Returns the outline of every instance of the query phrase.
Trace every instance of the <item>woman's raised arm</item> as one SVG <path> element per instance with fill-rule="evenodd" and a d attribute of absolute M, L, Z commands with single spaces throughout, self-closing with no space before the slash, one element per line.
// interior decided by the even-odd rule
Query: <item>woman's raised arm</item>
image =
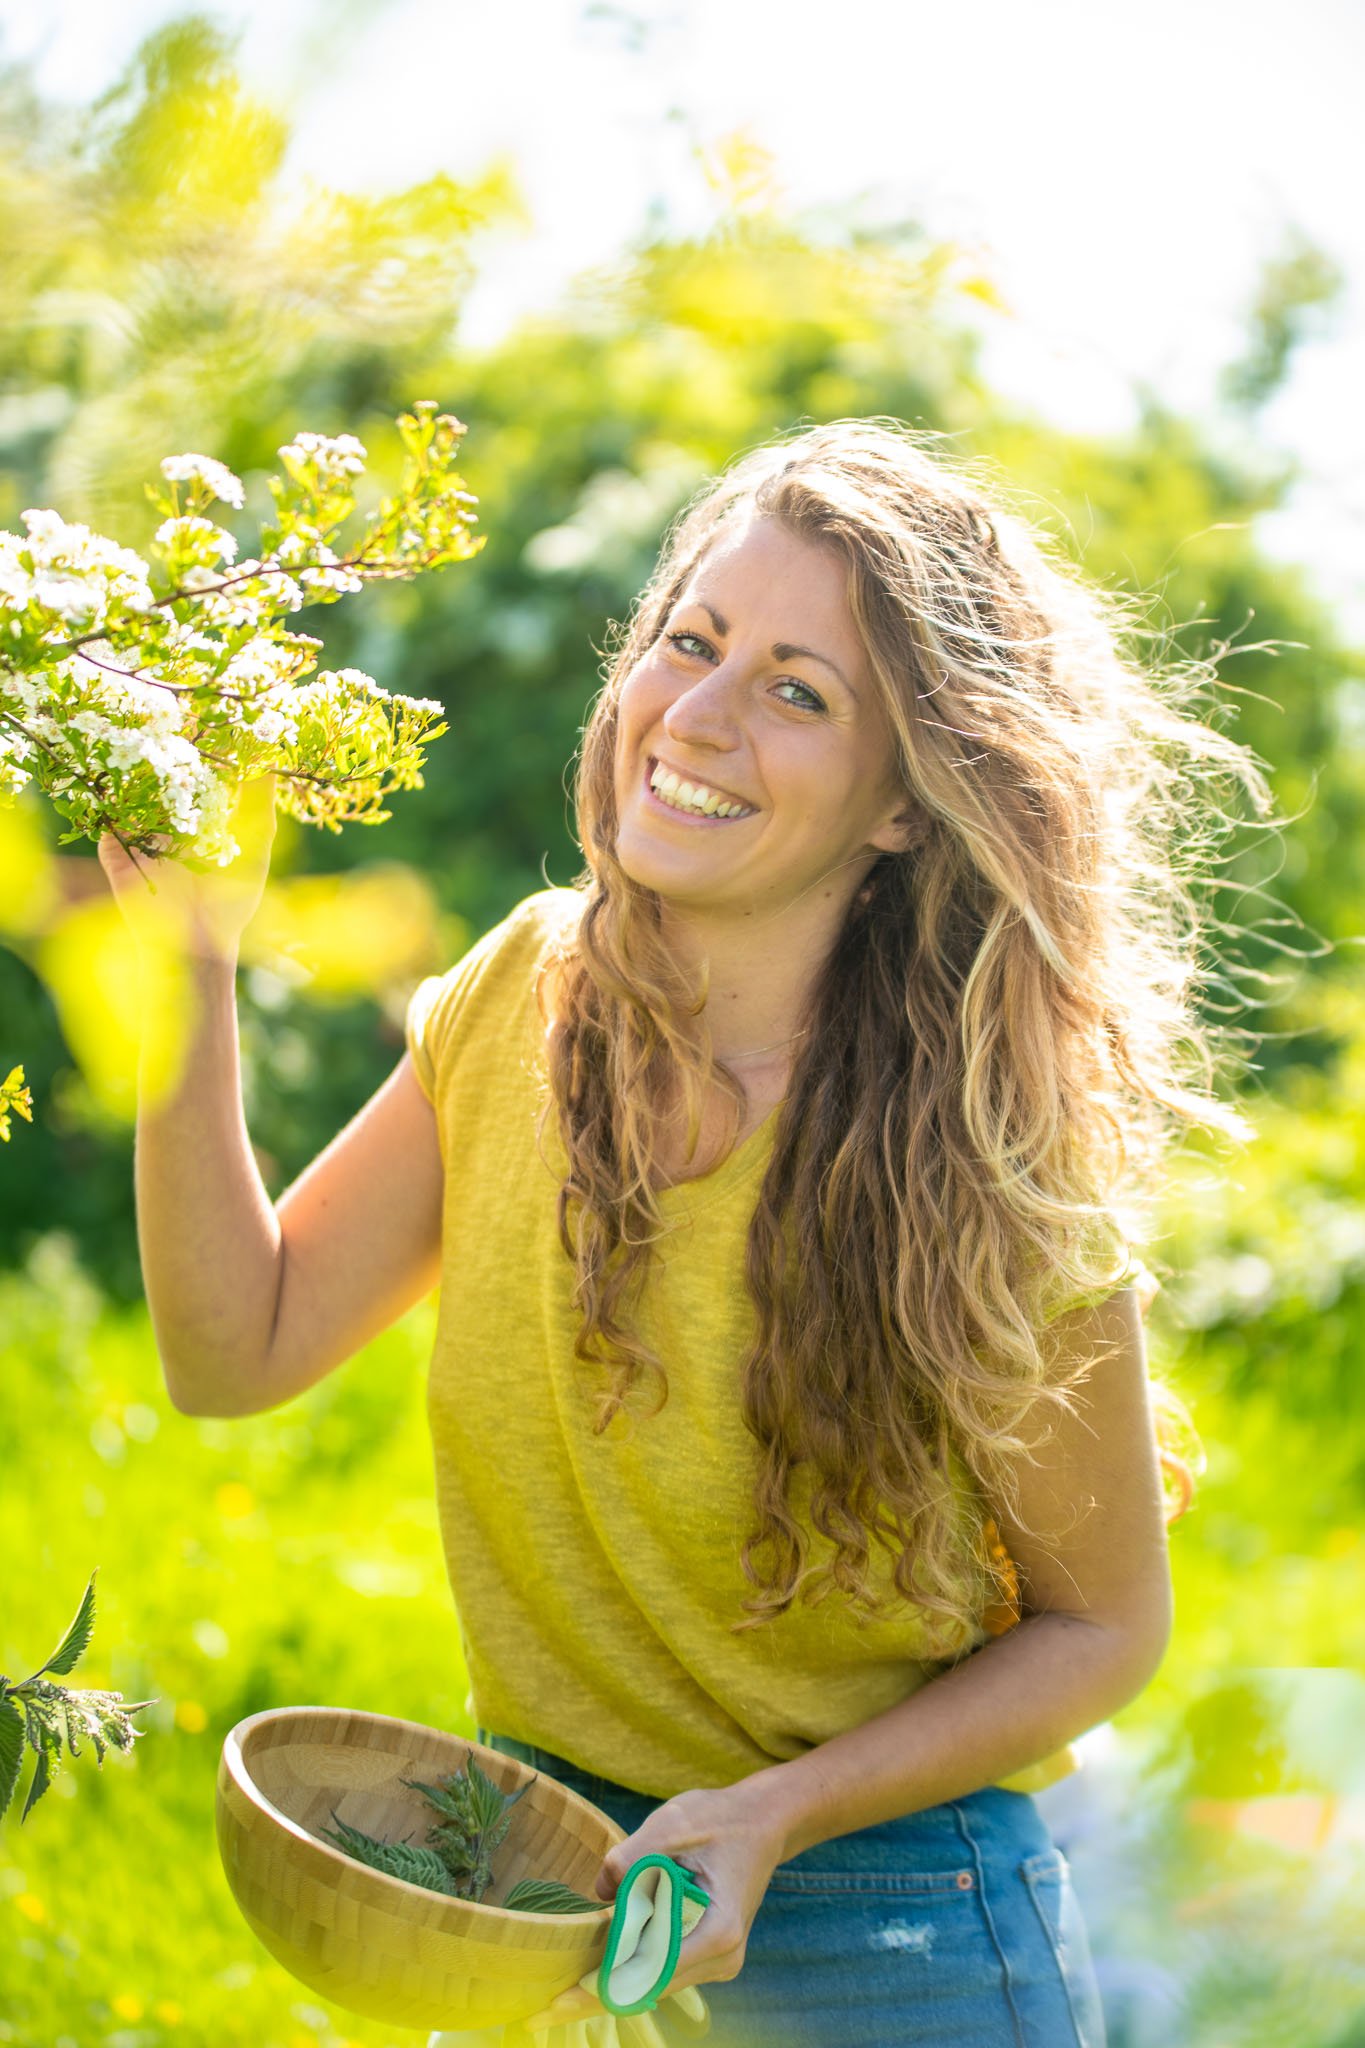
<path fill-rule="evenodd" d="M 432 1290 L 440 1274 L 442 1167 L 434 1110 L 420 1087 L 407 1054 L 369 1101 L 273 1205 L 256 1164 L 243 1111 L 235 993 L 237 938 L 260 898 L 265 862 L 247 888 L 236 874 L 231 902 L 219 881 L 160 858 L 152 863 L 156 879 L 193 908 L 189 961 L 193 999 L 184 1064 L 172 1095 L 154 1101 L 141 1071 L 135 1153 L 135 1199 L 144 1287 L 170 1399 L 187 1415 L 243 1416 L 275 1407 L 318 1381 Z M 105 837 L 99 855 L 114 892 L 134 928 L 145 907 L 145 884 L 114 839 Z"/>

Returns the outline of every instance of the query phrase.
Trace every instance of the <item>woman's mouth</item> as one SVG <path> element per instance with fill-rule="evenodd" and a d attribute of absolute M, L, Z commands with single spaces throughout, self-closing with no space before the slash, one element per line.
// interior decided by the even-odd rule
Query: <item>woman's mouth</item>
<path fill-rule="evenodd" d="M 688 779 L 662 764 L 654 757 L 648 757 L 644 782 L 646 799 L 650 806 L 675 818 L 707 823 L 733 823 L 756 814 L 757 808 L 703 782 Z"/>

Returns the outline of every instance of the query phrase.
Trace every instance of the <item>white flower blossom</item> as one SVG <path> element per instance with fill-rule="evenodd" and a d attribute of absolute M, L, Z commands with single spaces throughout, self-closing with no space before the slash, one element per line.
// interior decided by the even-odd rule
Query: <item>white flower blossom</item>
<path fill-rule="evenodd" d="M 42 684 L 31 680 L 23 674 L 15 673 L 4 678 L 3 695 L 16 701 L 26 716 L 36 713 L 45 694 Z"/>
<path fill-rule="evenodd" d="M 291 744 L 297 742 L 298 731 L 296 722 L 271 705 L 260 711 L 253 724 L 252 728 L 257 738 L 268 744 L 273 744 L 282 741 Z"/>
<path fill-rule="evenodd" d="M 324 478 L 335 478 L 363 472 L 367 451 L 357 438 L 348 434 L 332 437 L 301 431 L 292 442 L 279 447 L 278 453 L 287 466 L 314 465 Z"/>
<path fill-rule="evenodd" d="M 0 724 L 0 795 L 17 796 L 31 778 L 28 771 L 21 765 L 35 750 L 25 734 Z"/>
<path fill-rule="evenodd" d="M 238 566 L 239 575 L 255 577 L 259 574 L 260 588 L 256 601 L 262 604 L 269 603 L 292 611 L 300 609 L 305 602 L 305 595 L 299 583 L 276 568 L 276 556 L 269 556 L 263 561 L 251 558 L 244 559 Z"/>
<path fill-rule="evenodd" d="M 293 566 L 309 555 L 320 563 L 334 563 L 339 559 L 334 551 L 319 539 L 315 528 L 301 523 L 298 528 L 281 541 L 274 558 L 286 566 Z"/>
<path fill-rule="evenodd" d="M 198 818 L 193 828 L 197 835 L 194 850 L 196 856 L 214 861 L 218 866 L 227 866 L 237 857 L 241 849 L 229 829 L 233 803 L 233 792 L 225 780 L 207 771 L 199 790 Z"/>
<path fill-rule="evenodd" d="M 31 600 L 50 610 L 58 611 L 63 617 L 84 622 L 103 616 L 104 593 L 80 576 L 43 572 L 32 577 Z"/>
<path fill-rule="evenodd" d="M 332 589 L 344 594 L 356 593 L 363 589 L 363 579 L 354 571 L 338 567 L 301 568 L 299 578 L 305 587 L 311 589 Z"/>
<path fill-rule="evenodd" d="M 232 535 L 208 519 L 199 516 L 181 515 L 164 521 L 153 536 L 157 544 L 168 549 L 209 547 L 213 555 L 228 563 L 235 561 L 238 544 Z"/>
<path fill-rule="evenodd" d="M 298 715 L 313 712 L 323 715 L 341 705 L 344 701 L 341 693 L 336 689 L 334 678 L 330 675 L 320 675 L 298 685 L 291 695 L 292 707 Z"/>
<path fill-rule="evenodd" d="M 128 729 L 119 726 L 97 711 L 81 709 L 66 713 L 66 723 L 68 730 L 78 731 L 91 740 L 106 741 Z"/>
<path fill-rule="evenodd" d="M 297 664 L 297 656 L 294 650 L 263 635 L 258 635 L 233 654 L 221 676 L 224 687 L 247 697 L 289 682 Z"/>
<path fill-rule="evenodd" d="M 121 547 L 79 523 L 68 523 L 52 510 L 30 509 L 21 515 L 28 530 L 28 552 L 34 568 L 66 568 L 83 571 L 102 567 L 145 579 L 147 566 L 134 551 Z"/>
<path fill-rule="evenodd" d="M 0 602 L 6 601 L 21 608 L 29 602 L 33 580 L 31 572 L 22 561 L 23 544 L 18 536 L 4 531 L 0 536 Z"/>
<path fill-rule="evenodd" d="M 0 534 L 0 597 L 22 608 L 34 600 L 69 617 L 92 616 L 102 619 L 108 607 L 119 603 L 133 610 L 148 610 L 154 602 L 145 561 L 133 551 L 121 547 L 77 523 L 67 523 L 51 510 L 30 509 L 21 514 L 28 531 L 27 540 L 10 533 Z M 77 595 L 82 584 L 87 594 L 83 610 Z"/>
<path fill-rule="evenodd" d="M 245 499 L 244 487 L 240 479 L 217 459 L 194 453 L 165 457 L 160 464 L 162 475 L 170 482 L 197 481 L 204 483 L 216 499 L 240 509 Z"/>
<path fill-rule="evenodd" d="M 98 736 L 110 767 L 125 771 L 145 763 L 157 779 L 170 830 L 190 836 L 200 832 L 208 815 L 213 826 L 209 845 L 203 849 L 209 858 L 219 858 L 220 821 L 226 814 L 219 796 L 221 784 L 191 742 L 178 734 L 156 733 L 147 727 L 114 728 Z"/>
<path fill-rule="evenodd" d="M 167 644 L 172 651 L 179 653 L 203 652 L 216 653 L 221 652 L 221 643 L 211 635 L 204 634 L 192 622 L 182 622 L 171 617 L 166 622 L 165 635 Z"/>
<path fill-rule="evenodd" d="M 125 673 L 98 663 L 122 660 L 105 642 L 96 641 L 88 645 L 89 660 L 80 650 L 56 665 L 57 674 L 84 688 L 85 695 L 126 720 L 130 718 L 147 723 L 156 730 L 177 730 L 184 724 L 179 692 L 132 671 Z"/>
<path fill-rule="evenodd" d="M 359 691 L 376 699 L 387 701 L 391 694 L 365 672 L 355 668 L 346 668 L 341 670 L 327 673 L 335 677 L 336 682 L 347 686 L 352 690 Z"/>
<path fill-rule="evenodd" d="M 186 569 L 180 579 L 182 590 L 196 593 L 196 610 L 213 625 L 228 629 L 243 625 L 257 626 L 266 602 L 264 596 L 249 591 L 244 583 L 235 581 L 232 589 L 218 590 L 212 588 L 222 580 L 222 572 L 203 564 L 195 564 Z M 303 602 L 302 593 L 298 593 L 298 604 L 289 604 L 287 609 L 296 609 Z M 242 570 L 249 571 L 253 564 L 242 563 Z"/>

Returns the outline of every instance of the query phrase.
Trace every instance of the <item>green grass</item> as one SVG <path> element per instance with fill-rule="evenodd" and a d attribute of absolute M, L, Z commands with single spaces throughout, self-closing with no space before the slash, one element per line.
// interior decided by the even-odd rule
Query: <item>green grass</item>
<path fill-rule="evenodd" d="M 54 1648 L 98 1565 L 96 1634 L 73 1682 L 155 1700 L 131 1755 L 69 1761 L 24 1825 L 18 1820 L 32 1765 L 0 1834 L 0 2041 L 30 2048 L 321 2048 L 419 2041 L 327 2006 L 267 1957 L 239 1915 L 219 1864 L 213 1828 L 215 1773 L 223 1736 L 242 1717 L 270 1705 L 317 1701 L 390 1713 L 471 1735 L 458 1631 L 441 1555 L 423 1404 L 434 1309 L 428 1302 L 307 1396 L 271 1414 L 239 1422 L 183 1418 L 168 1404 L 145 1313 L 103 1305 L 58 1237 L 42 1240 L 27 1272 L 1 1277 L 0 1538 L 6 1563 L 0 1670 L 26 1675 Z M 1145 1774 L 1115 1852 L 1142 1872 L 1142 1896 L 1113 1921 L 1098 1914 L 1094 1937 L 1177 1972 L 1187 2006 L 1181 2048 L 1345 2048 L 1365 2003 L 1352 1955 L 1365 1949 L 1352 1884 L 1336 1884 L 1333 1864 L 1211 1825 L 1190 1802 L 1312 1787 L 1327 1765 L 1267 1736 L 1229 1684 L 1239 1672 L 1364 1665 L 1356 1434 L 1338 1418 L 1319 1421 L 1241 1383 L 1246 1329 L 1191 1337 L 1166 1364 L 1194 1410 L 1211 1460 L 1193 1510 L 1171 1533 L 1179 1622 L 1162 1673 L 1116 1723 L 1123 1749 Z M 1120 2024 L 1110 2048 L 1129 2048 Z"/>
<path fill-rule="evenodd" d="M 422 1395 L 435 1318 L 427 1303 L 301 1400 L 244 1422 L 183 1418 L 166 1399 L 145 1313 L 103 1311 L 50 1238 L 34 1278 L 0 1277 L 0 1364 L 7 1396 L 0 1426 L 0 1543 L 8 1566 L 0 1636 L 0 1670 L 26 1676 L 55 1646 L 97 1565 L 95 1638 L 71 1681 L 158 1702 L 136 1718 L 146 1731 L 129 1754 L 69 1761 L 21 1827 L 31 1763 L 0 1835 L 0 2040 L 32 2048 L 156 2048 L 161 2042 L 232 2048 L 330 2048 L 419 2038 L 328 2009 L 266 1954 L 239 1915 L 220 1865 L 214 1833 L 214 1779 L 223 1736 L 242 1717 L 271 1705 L 302 1702 L 357 1706 L 473 1734 L 464 1706 L 467 1685 L 437 1527 Z"/>

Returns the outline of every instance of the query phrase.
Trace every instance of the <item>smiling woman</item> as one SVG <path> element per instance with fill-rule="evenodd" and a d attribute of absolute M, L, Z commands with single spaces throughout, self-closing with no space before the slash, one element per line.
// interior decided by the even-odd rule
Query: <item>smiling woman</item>
<path fill-rule="evenodd" d="M 674 1986 L 707 1986 L 720 2044 L 1097 2048 L 1104 2025 L 1069 1875 L 1029 1795 L 1075 1766 L 1068 1743 L 1142 1690 L 1172 1627 L 1161 1469 L 1189 1478 L 1163 1441 L 1140 1321 L 1155 1284 L 1135 1248 L 1168 1137 L 1183 1122 L 1247 1129 L 1207 1085 L 1213 1044 L 1194 1009 L 1201 932 L 1192 888 L 1216 841 L 1212 778 L 1231 773 L 1263 814 L 1271 802 L 1251 755 L 1181 707 L 1194 675 L 1150 676 L 1119 651 L 1124 616 L 967 474 L 895 422 L 837 421 L 746 455 L 678 516 L 616 648 L 585 733 L 575 798 L 587 870 L 578 887 L 529 899 L 462 964 L 415 998 L 408 1043 L 443 1132 L 448 1288 L 431 1388 L 446 1541 L 478 1718 L 492 1741 L 574 1782 L 631 1831 L 602 1873 L 607 1892 L 640 1854 L 673 1854 L 715 1902 L 682 1947 Z M 893 1941 L 868 1895 L 914 1900 L 915 1940 Z M 587 1986 L 551 2008 L 554 2021 L 599 2010 Z M 498 1432 L 514 1384 L 516 1438 Z"/>
<path fill-rule="evenodd" d="M 441 1529 L 478 1729 L 604 1806 L 627 1832 L 596 1879 L 604 1901 L 640 1857 L 666 1856 L 694 1875 L 710 1903 L 680 1946 L 671 1991 L 706 1988 L 716 2048 L 1098 2048 L 1104 2024 L 1069 1877 L 1031 1795 L 1075 1766 L 1069 1742 L 1135 1697 L 1158 1667 L 1172 1623 L 1160 1446 L 1143 1346 L 1140 1227 L 1169 1136 L 1186 1122 L 1245 1128 L 1207 1086 L 1211 1044 L 1195 1006 L 1204 933 L 1191 892 L 1215 841 L 1211 780 L 1229 775 L 1270 808 L 1252 757 L 1181 707 L 1182 676 L 1152 677 L 1120 654 L 1120 615 L 967 474 L 895 422 L 838 421 L 750 452 L 681 512 L 617 645 L 585 730 L 575 801 L 586 870 L 576 887 L 537 893 L 410 1001 L 405 1055 L 381 1090 L 272 1206 L 241 1118 L 232 945 L 206 929 L 193 973 L 202 1001 L 176 1103 L 139 1117 L 137 1194 L 149 1303 L 176 1405 L 226 1417 L 277 1407 L 353 1355 L 441 1281 L 428 1407 Z M 591 1979 L 554 2013 L 597 2012 Z"/>

